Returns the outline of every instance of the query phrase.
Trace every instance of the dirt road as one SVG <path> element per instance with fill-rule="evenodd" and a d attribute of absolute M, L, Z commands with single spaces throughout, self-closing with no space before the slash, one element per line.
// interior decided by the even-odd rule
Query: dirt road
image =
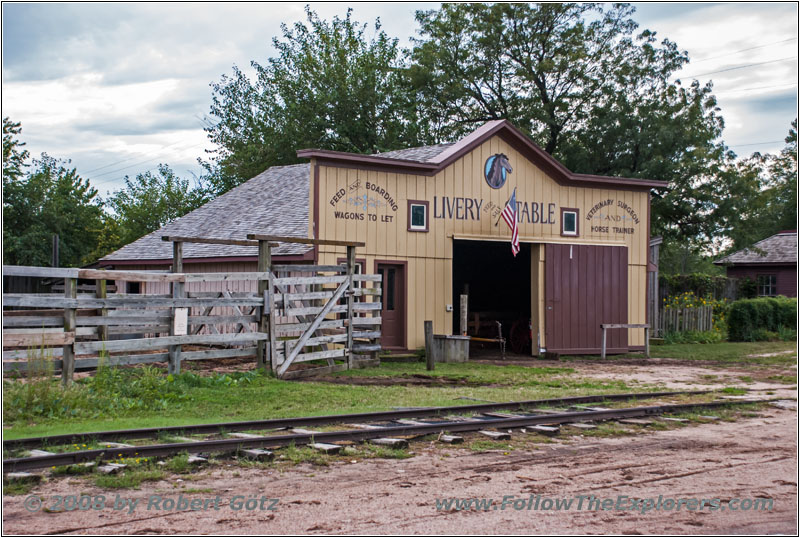
<path fill-rule="evenodd" d="M 54 495 L 82 494 L 130 497 L 142 500 L 131 514 L 111 509 L 60 513 L 28 512 L 22 505 L 26 496 L 5 497 L 3 517 L 6 534 L 84 533 L 89 534 L 186 534 L 190 533 L 239 534 L 399 534 L 546 534 L 561 533 L 668 534 L 797 533 L 797 411 L 770 408 L 756 417 L 617 438 L 569 438 L 523 451 L 475 453 L 469 449 L 413 444 L 414 457 L 407 460 L 371 460 L 317 467 L 304 464 L 285 471 L 216 467 L 204 478 L 184 482 L 166 481 L 144 485 L 141 490 L 102 491 L 74 478 L 56 479 L 33 490 L 47 499 Z M 498 503 L 506 495 L 559 499 L 587 495 L 617 500 L 619 495 L 635 498 L 720 499 L 719 510 L 671 510 L 631 511 L 577 510 L 576 500 L 570 510 L 514 510 L 510 503 L 505 510 L 436 510 L 436 498 L 493 498 Z M 177 499 L 180 492 L 190 499 L 224 498 L 219 510 L 168 512 L 147 511 L 144 506 L 151 494 Z M 281 499 L 274 510 L 234 511 L 226 504 L 235 494 L 264 496 Z M 773 499 L 773 510 L 732 510 L 732 499 Z"/>

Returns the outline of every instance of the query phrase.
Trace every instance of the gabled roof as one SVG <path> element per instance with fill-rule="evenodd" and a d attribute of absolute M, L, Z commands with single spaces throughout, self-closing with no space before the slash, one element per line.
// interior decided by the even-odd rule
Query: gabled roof
<path fill-rule="evenodd" d="M 100 263 L 121 261 L 172 260 L 172 244 L 161 240 L 162 235 L 232 239 L 246 239 L 247 233 L 266 234 L 307 238 L 308 230 L 310 164 L 304 163 L 296 165 L 272 167 L 190 213 L 102 258 Z M 183 247 L 184 258 L 257 257 L 257 247 L 185 243 Z M 272 255 L 301 255 L 312 249 L 308 245 L 282 244 L 272 250 Z"/>
<path fill-rule="evenodd" d="M 610 185 L 639 190 L 648 190 L 652 188 L 667 188 L 667 182 L 647 179 L 626 178 L 573 173 L 532 141 L 529 137 L 506 120 L 495 120 L 486 123 L 455 143 L 416 149 L 438 148 L 444 146 L 441 151 L 431 150 L 431 155 L 423 160 L 408 150 L 370 155 L 315 149 L 305 149 L 297 151 L 298 158 L 315 158 L 319 164 L 337 164 L 369 169 L 403 171 L 408 173 L 432 176 L 491 137 L 499 136 L 541 168 L 559 183 L 580 186 L 599 186 L 606 187 Z"/>
<path fill-rule="evenodd" d="M 751 247 L 737 251 L 714 262 L 719 265 L 728 264 L 797 264 L 797 230 L 781 232 L 756 243 Z"/>

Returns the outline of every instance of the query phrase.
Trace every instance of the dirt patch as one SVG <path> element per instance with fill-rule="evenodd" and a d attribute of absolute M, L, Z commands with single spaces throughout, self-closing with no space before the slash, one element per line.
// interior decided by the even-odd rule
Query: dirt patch
<path fill-rule="evenodd" d="M 142 486 L 141 490 L 103 491 L 77 479 L 61 478 L 36 487 L 34 493 L 46 497 L 84 493 L 137 498 L 143 506 L 151 494 L 177 498 L 180 492 L 194 500 L 220 496 L 227 501 L 236 494 L 280 498 L 276 511 L 233 511 L 226 504 L 218 510 L 155 512 L 140 508 L 130 513 L 111 510 L 55 513 L 29 512 L 23 507 L 24 496 L 4 498 L 5 533 L 146 534 L 525 534 L 797 534 L 797 412 L 770 408 L 755 417 L 620 438 L 593 439 L 578 436 L 528 449 L 474 453 L 467 449 L 414 443 L 415 458 L 407 460 L 375 460 L 337 463 L 325 468 L 303 465 L 281 472 L 273 469 L 247 469 L 219 466 L 193 481 L 179 482 L 173 479 Z M 633 498 L 719 499 L 726 506 L 734 499 L 772 499 L 772 510 L 652 510 L 647 512 L 588 509 L 515 511 L 510 505 L 504 510 L 437 510 L 436 498 L 490 498 L 500 502 L 506 494 L 527 500 L 531 495 L 563 500 L 586 494 L 616 500 L 621 495 Z"/>

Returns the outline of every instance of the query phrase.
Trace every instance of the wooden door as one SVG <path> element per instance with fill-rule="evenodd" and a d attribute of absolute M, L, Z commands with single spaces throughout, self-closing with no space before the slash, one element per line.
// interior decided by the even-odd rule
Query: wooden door
<path fill-rule="evenodd" d="M 546 244 L 545 249 L 545 346 L 548 352 L 567 354 L 572 353 L 600 353 L 602 336 L 601 324 L 628 323 L 628 280 L 627 247 L 559 244 Z M 608 352 L 619 353 L 628 351 L 627 329 L 608 330 Z"/>
<path fill-rule="evenodd" d="M 384 349 L 406 349 L 406 295 L 405 264 L 377 263 L 376 270 L 382 277 L 381 344 Z"/>

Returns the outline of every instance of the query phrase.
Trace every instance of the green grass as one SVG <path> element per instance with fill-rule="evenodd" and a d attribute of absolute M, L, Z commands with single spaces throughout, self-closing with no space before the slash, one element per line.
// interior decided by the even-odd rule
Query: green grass
<path fill-rule="evenodd" d="M 441 406 L 468 405 L 472 399 L 488 401 L 523 400 L 578 395 L 635 391 L 642 387 L 629 387 L 624 382 L 575 377 L 571 368 L 530 368 L 467 363 L 438 365 L 435 374 L 446 378 L 463 377 L 474 380 L 476 385 L 416 386 L 366 386 L 310 382 L 283 381 L 249 372 L 247 376 L 225 376 L 237 384 L 222 382 L 219 375 L 203 377 L 194 373 L 169 376 L 154 369 L 115 369 L 79 383 L 64 391 L 56 378 L 48 378 L 29 383 L 5 380 L 3 408 L 6 439 L 35 436 L 115 429 L 150 427 L 311 415 L 343 414 L 384 410 L 407 406 Z M 374 376 L 405 376 L 423 372 L 425 366 L 406 363 L 344 373 L 351 375 Z M 38 384 L 32 406 L 24 407 L 30 384 Z M 117 400 L 128 398 L 130 405 L 120 405 Z"/>
<path fill-rule="evenodd" d="M 143 470 L 125 470 L 116 475 L 95 475 L 94 482 L 97 487 L 108 489 L 135 489 L 139 487 L 142 482 L 155 481 L 163 480 L 166 476 L 163 470 L 152 469 L 147 469 Z"/>
<path fill-rule="evenodd" d="M 721 342 L 712 344 L 676 344 L 651 347 L 652 357 L 708 361 L 715 361 L 723 363 L 741 363 L 745 365 L 765 365 L 788 366 L 795 364 L 797 360 L 797 353 L 789 353 L 768 357 L 749 357 L 755 355 L 795 350 L 795 343 L 783 342 Z"/>
<path fill-rule="evenodd" d="M 4 380 L 3 414 L 6 439 L 91 431 L 180 425 L 313 415 L 329 415 L 389 410 L 395 407 L 450 406 L 471 404 L 473 400 L 494 402 L 658 390 L 658 387 L 614 380 L 582 377 L 566 358 L 562 366 L 544 367 L 532 361 L 531 366 L 483 364 L 479 363 L 438 364 L 433 372 L 427 372 L 423 363 L 386 363 L 377 368 L 340 372 L 335 375 L 341 383 L 283 381 L 252 371 L 229 374 L 202 375 L 190 372 L 172 377 L 153 367 L 126 369 L 102 368 L 96 375 L 78 380 L 68 389 L 61 388 L 58 379 L 46 375 L 26 381 Z M 654 356 L 714 362 L 716 367 L 751 365 L 787 366 L 796 362 L 795 354 L 753 358 L 747 355 L 793 350 L 793 344 L 778 342 L 759 343 L 682 344 L 653 347 Z M 430 376 L 437 381 L 432 385 L 393 384 L 392 379 Z M 357 378 L 385 379 L 386 385 L 362 385 L 346 383 Z M 788 371 L 779 381 L 797 381 Z M 766 375 L 784 374 L 773 370 Z M 600 359 L 580 357 L 583 361 Z"/>

